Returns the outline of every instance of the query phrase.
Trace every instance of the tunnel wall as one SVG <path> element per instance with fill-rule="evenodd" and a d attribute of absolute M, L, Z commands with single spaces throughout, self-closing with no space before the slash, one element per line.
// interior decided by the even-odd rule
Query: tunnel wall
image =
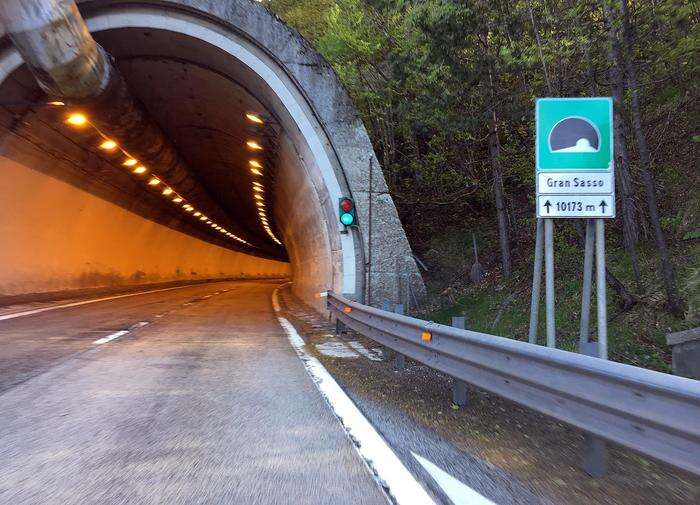
<path fill-rule="evenodd" d="M 143 218 L 64 182 L 42 174 L 0 155 L 0 172 L 2 179 L 0 186 L 0 234 L 3 244 L 0 250 L 0 295 L 8 295 L 181 280 L 239 277 L 281 277 L 289 275 L 289 264 L 255 257 L 232 251 L 197 239 Z"/>
<path fill-rule="evenodd" d="M 325 236 L 326 229 L 325 216 L 315 186 L 309 177 L 298 177 L 299 173 L 307 173 L 307 169 L 299 155 L 295 152 L 292 142 L 285 137 L 280 144 L 280 153 L 274 193 L 276 214 L 275 219 L 284 238 L 290 261 L 294 292 L 310 304 L 324 310 L 325 301 L 313 298 L 313 294 L 327 289 L 327 279 L 337 277 L 340 272 L 333 272 L 333 266 L 341 263 L 332 257 L 333 253 Z M 342 279 L 338 279 L 333 284 L 342 285 Z"/>

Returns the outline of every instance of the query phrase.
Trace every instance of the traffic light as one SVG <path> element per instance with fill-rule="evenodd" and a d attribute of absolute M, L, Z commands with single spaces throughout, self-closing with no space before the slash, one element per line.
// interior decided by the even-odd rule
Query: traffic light
<path fill-rule="evenodd" d="M 341 223 L 347 227 L 351 226 L 356 225 L 356 214 L 355 205 L 352 199 L 345 197 L 339 198 L 339 219 Z"/>

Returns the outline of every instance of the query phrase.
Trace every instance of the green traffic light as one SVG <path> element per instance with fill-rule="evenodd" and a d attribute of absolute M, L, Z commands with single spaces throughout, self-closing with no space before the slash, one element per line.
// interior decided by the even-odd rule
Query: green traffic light
<path fill-rule="evenodd" d="M 345 225 L 345 226 L 349 226 L 353 224 L 354 222 L 354 216 L 350 213 L 345 213 L 341 214 L 340 219 L 341 223 Z"/>

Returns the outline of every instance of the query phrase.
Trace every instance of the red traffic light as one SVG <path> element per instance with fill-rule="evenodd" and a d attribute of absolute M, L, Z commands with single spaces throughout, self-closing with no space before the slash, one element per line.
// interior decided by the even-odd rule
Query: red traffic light
<path fill-rule="evenodd" d="M 346 198 L 346 199 L 341 200 L 340 205 L 341 209 L 345 212 L 349 212 L 353 209 L 354 205 L 352 200 Z"/>

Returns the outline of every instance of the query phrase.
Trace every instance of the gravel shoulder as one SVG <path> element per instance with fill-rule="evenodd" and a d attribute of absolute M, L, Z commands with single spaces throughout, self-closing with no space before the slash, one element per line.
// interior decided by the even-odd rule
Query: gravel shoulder
<path fill-rule="evenodd" d="M 407 358 L 405 370 L 398 369 L 395 360 L 379 361 L 379 344 L 351 331 L 335 336 L 333 326 L 286 291 L 281 294 L 285 310 L 306 342 L 310 352 L 317 356 L 346 392 L 388 441 L 411 470 L 418 468 L 410 452 L 421 451 L 436 464 L 496 503 L 637 504 L 681 504 L 700 503 L 700 478 L 650 460 L 623 448 L 612 446 L 609 455 L 609 472 L 604 478 L 592 479 L 580 468 L 582 433 L 488 392 L 469 387 L 469 406 L 459 407 L 451 402 L 451 378 Z M 431 480 L 427 478 L 427 482 L 438 495 Z"/>

